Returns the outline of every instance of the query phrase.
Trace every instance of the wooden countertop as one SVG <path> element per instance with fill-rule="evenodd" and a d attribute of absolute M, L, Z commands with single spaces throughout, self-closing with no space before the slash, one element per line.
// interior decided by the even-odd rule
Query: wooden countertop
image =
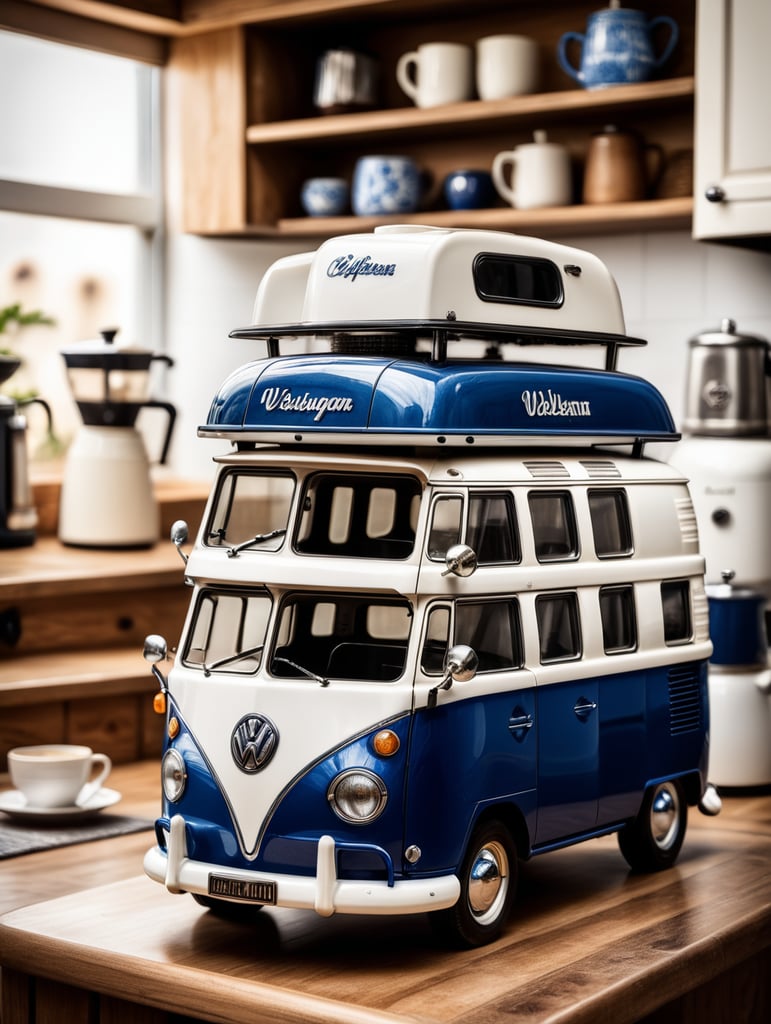
<path fill-rule="evenodd" d="M 50 597 L 84 592 L 112 592 L 119 588 L 129 589 L 182 583 L 184 566 L 179 554 L 169 540 L 162 540 L 150 548 L 121 550 L 68 547 L 52 537 L 39 537 L 32 546 L 0 550 L 0 599 L 5 603 L 32 597 Z"/>
<path fill-rule="evenodd" d="M 630 875 L 612 836 L 539 857 L 521 866 L 519 903 L 503 939 L 479 950 L 450 952 L 437 946 L 424 917 L 317 917 L 314 913 L 266 908 L 248 925 L 219 920 L 186 896 L 173 896 L 141 874 L 141 858 L 152 838 L 148 832 L 0 862 L 0 909 L 9 911 L 0 920 L 0 962 L 13 972 L 36 974 L 70 985 L 82 977 L 93 991 L 155 1007 L 212 1021 L 315 1022 L 458 1024 L 520 1024 L 538 1022 L 633 1022 L 752 962 L 756 965 L 756 983 L 721 986 L 731 1000 L 730 1016 L 712 1016 L 715 994 L 704 995 L 697 1019 L 765 1020 L 770 1003 L 768 967 L 771 961 L 771 793 L 724 797 L 724 811 L 715 819 L 692 812 L 683 851 L 674 869 L 653 875 Z M 115 769 L 110 785 L 127 794 L 119 811 L 153 815 L 158 805 L 158 766 L 148 763 Z"/>

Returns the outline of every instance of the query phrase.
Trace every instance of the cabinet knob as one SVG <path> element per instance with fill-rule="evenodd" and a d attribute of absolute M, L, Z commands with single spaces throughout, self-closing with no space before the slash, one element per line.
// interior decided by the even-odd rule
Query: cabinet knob
<path fill-rule="evenodd" d="M 718 185 L 709 185 L 705 191 L 705 198 L 710 202 L 717 203 L 721 202 L 726 198 L 726 194 L 723 188 Z"/>

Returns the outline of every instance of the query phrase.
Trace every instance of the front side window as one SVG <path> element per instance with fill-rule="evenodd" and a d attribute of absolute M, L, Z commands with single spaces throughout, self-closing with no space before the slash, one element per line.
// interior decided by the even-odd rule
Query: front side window
<path fill-rule="evenodd" d="M 227 471 L 221 477 L 205 540 L 206 545 L 231 547 L 243 545 L 262 551 L 274 551 L 281 547 L 284 542 L 295 484 L 293 477 L 287 474 L 277 475 Z"/>
<path fill-rule="evenodd" d="M 266 591 L 248 592 L 204 590 L 199 596 L 184 652 L 183 661 L 185 665 L 203 668 L 206 675 L 219 671 L 240 674 L 254 674 L 259 667 L 265 642 L 267 625 L 272 601 Z"/>
<path fill-rule="evenodd" d="M 614 489 L 589 490 L 588 499 L 596 554 L 598 558 L 611 558 L 631 555 L 633 548 L 629 513 L 626 491 Z"/>
<path fill-rule="evenodd" d="M 412 553 L 421 495 L 420 480 L 410 476 L 388 476 L 316 474 L 307 482 L 302 501 L 302 515 L 295 549 L 302 554 L 331 555 L 342 557 L 405 559 Z"/>
<path fill-rule="evenodd" d="M 579 615 L 576 594 L 572 592 L 567 593 L 538 595 L 535 605 L 539 636 L 540 660 L 542 664 L 580 659 L 582 652 Z"/>
<path fill-rule="evenodd" d="M 315 679 L 322 683 L 331 678 L 389 681 L 399 678 L 404 672 L 412 615 L 409 603 L 403 600 L 382 598 L 365 595 L 333 595 L 293 594 L 286 599 L 281 609 L 270 669 L 273 676 Z"/>
<path fill-rule="evenodd" d="M 600 589 L 599 596 L 604 648 L 606 654 L 614 654 L 634 651 L 637 646 L 637 631 L 633 589 L 630 585 L 618 587 L 604 587 Z"/>
<path fill-rule="evenodd" d="M 574 559 L 578 557 L 579 551 L 576 521 L 572 497 L 568 491 L 531 491 L 528 496 L 534 539 L 536 556 L 539 562 L 550 562 Z"/>
<path fill-rule="evenodd" d="M 662 607 L 665 643 L 671 645 L 688 642 L 691 638 L 692 632 L 690 609 L 690 592 L 688 580 L 666 581 L 661 584 Z"/>
<path fill-rule="evenodd" d="M 478 671 L 485 672 L 520 668 L 523 663 L 523 647 L 518 603 L 513 599 L 497 601 L 458 601 L 455 607 L 454 627 L 452 623 L 449 605 L 435 606 L 429 614 L 421 658 L 421 668 L 427 674 L 443 674 L 444 661 L 448 647 L 454 644 L 464 644 L 473 648 L 479 660 Z"/>
<path fill-rule="evenodd" d="M 509 493 L 471 492 L 467 499 L 468 517 L 464 530 L 463 521 L 464 503 L 461 495 L 448 495 L 440 497 L 433 506 L 428 548 L 429 557 L 433 560 L 444 560 L 448 549 L 455 544 L 463 542 L 473 549 L 480 565 L 519 562 L 521 557 L 513 496 Z"/>

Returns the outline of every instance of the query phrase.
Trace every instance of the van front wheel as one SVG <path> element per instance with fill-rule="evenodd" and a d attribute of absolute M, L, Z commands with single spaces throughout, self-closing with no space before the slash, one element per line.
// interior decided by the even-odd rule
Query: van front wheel
<path fill-rule="evenodd" d="M 618 833 L 618 843 L 623 856 L 634 871 L 653 872 L 670 867 L 678 857 L 685 836 L 687 821 L 687 806 L 681 785 L 677 780 L 669 780 L 652 787 L 646 793 L 638 816 Z"/>
<path fill-rule="evenodd" d="M 476 947 L 492 942 L 500 936 L 509 914 L 516 894 L 517 872 L 517 850 L 509 830 L 498 820 L 490 820 L 477 827 L 472 835 L 460 873 L 461 895 L 453 907 L 432 913 L 429 918 L 436 933 L 456 946 Z"/>

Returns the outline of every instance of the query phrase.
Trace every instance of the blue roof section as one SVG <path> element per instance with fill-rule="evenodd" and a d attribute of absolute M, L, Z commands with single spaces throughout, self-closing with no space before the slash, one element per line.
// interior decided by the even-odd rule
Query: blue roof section
<path fill-rule="evenodd" d="M 620 437 L 665 440 L 678 438 L 670 411 L 658 390 L 646 380 L 621 373 L 537 364 L 482 361 L 452 362 L 440 365 L 380 357 L 347 356 L 323 354 L 266 359 L 243 366 L 224 382 L 199 433 L 264 438 L 297 430 L 307 439 L 316 434 L 321 444 L 326 434 L 368 435 L 381 442 L 398 443 L 399 435 L 422 436 L 460 434 L 517 438 Z"/>

